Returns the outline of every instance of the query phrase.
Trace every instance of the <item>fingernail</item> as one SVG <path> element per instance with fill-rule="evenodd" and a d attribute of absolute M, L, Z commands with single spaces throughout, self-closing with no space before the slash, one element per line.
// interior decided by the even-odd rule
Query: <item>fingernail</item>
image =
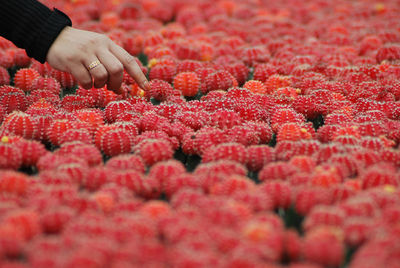
<path fill-rule="evenodd" d="M 143 89 L 148 90 L 150 90 L 151 89 L 150 84 L 148 81 L 145 81 L 143 85 Z"/>

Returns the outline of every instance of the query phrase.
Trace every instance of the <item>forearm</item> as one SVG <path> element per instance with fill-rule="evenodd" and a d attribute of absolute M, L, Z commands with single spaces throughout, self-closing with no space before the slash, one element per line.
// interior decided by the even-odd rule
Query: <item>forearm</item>
<path fill-rule="evenodd" d="M 49 48 L 62 29 L 66 26 L 71 24 L 71 22 L 67 16 L 57 10 L 53 11 L 41 3 L 35 0 L 0 0 L 0 35 L 11 41 L 18 47 L 26 49 L 28 56 L 32 57 L 41 62 L 45 61 L 47 52 Z"/>

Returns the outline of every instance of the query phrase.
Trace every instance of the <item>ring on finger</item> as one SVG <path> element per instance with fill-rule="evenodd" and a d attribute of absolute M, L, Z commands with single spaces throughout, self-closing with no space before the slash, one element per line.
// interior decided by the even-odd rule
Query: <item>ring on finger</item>
<path fill-rule="evenodd" d="M 88 69 L 89 71 L 95 68 L 100 65 L 101 65 L 101 62 L 98 60 L 96 60 L 92 62 L 88 65 Z"/>

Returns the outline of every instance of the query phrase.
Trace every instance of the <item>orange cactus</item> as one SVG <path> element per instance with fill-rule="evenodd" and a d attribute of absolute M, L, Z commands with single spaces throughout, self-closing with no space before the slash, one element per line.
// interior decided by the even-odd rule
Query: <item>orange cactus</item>
<path fill-rule="evenodd" d="M 168 203 L 160 201 L 154 200 L 150 201 L 149 201 L 143 205 L 140 209 L 140 211 L 141 213 L 151 217 L 152 218 L 159 218 L 165 215 L 167 215 L 171 213 L 171 209 Z"/>
<path fill-rule="evenodd" d="M 336 168 L 332 167 L 329 169 L 320 169 L 320 167 L 316 167 L 315 171 L 310 180 L 310 182 L 313 186 L 317 186 L 329 188 L 333 185 L 341 183 L 341 179 L 337 172 Z"/>
<path fill-rule="evenodd" d="M 261 81 L 253 80 L 249 80 L 242 86 L 245 88 L 251 91 L 252 93 L 265 94 L 271 93 L 267 88 Z"/>
<path fill-rule="evenodd" d="M 193 97 L 194 96 L 198 93 L 200 85 L 200 80 L 196 73 L 192 72 L 182 72 L 175 76 L 173 84 L 174 84 L 175 89 L 179 90 L 182 92 L 183 96 L 189 97 Z"/>
<path fill-rule="evenodd" d="M 299 124 L 295 123 L 286 123 L 279 128 L 277 136 L 277 140 L 278 142 L 283 141 L 297 141 L 303 139 L 309 139 L 313 136 L 307 131 L 307 129 L 300 126 Z"/>
<path fill-rule="evenodd" d="M 273 92 L 280 88 L 287 87 L 291 86 L 292 82 L 291 81 L 291 77 L 289 76 L 275 75 L 271 75 L 264 83 L 264 84 L 269 92 Z"/>

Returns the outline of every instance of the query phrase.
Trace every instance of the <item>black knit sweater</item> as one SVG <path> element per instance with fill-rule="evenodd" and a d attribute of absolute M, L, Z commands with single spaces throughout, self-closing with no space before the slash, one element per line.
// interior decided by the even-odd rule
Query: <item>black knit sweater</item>
<path fill-rule="evenodd" d="M 52 10 L 36 0 L 0 0 L 0 35 L 13 42 L 18 47 L 25 49 L 27 53 L 27 55 L 43 63 L 45 62 L 47 53 L 51 45 L 64 27 L 71 26 L 71 21 L 67 15 L 56 9 Z"/>

